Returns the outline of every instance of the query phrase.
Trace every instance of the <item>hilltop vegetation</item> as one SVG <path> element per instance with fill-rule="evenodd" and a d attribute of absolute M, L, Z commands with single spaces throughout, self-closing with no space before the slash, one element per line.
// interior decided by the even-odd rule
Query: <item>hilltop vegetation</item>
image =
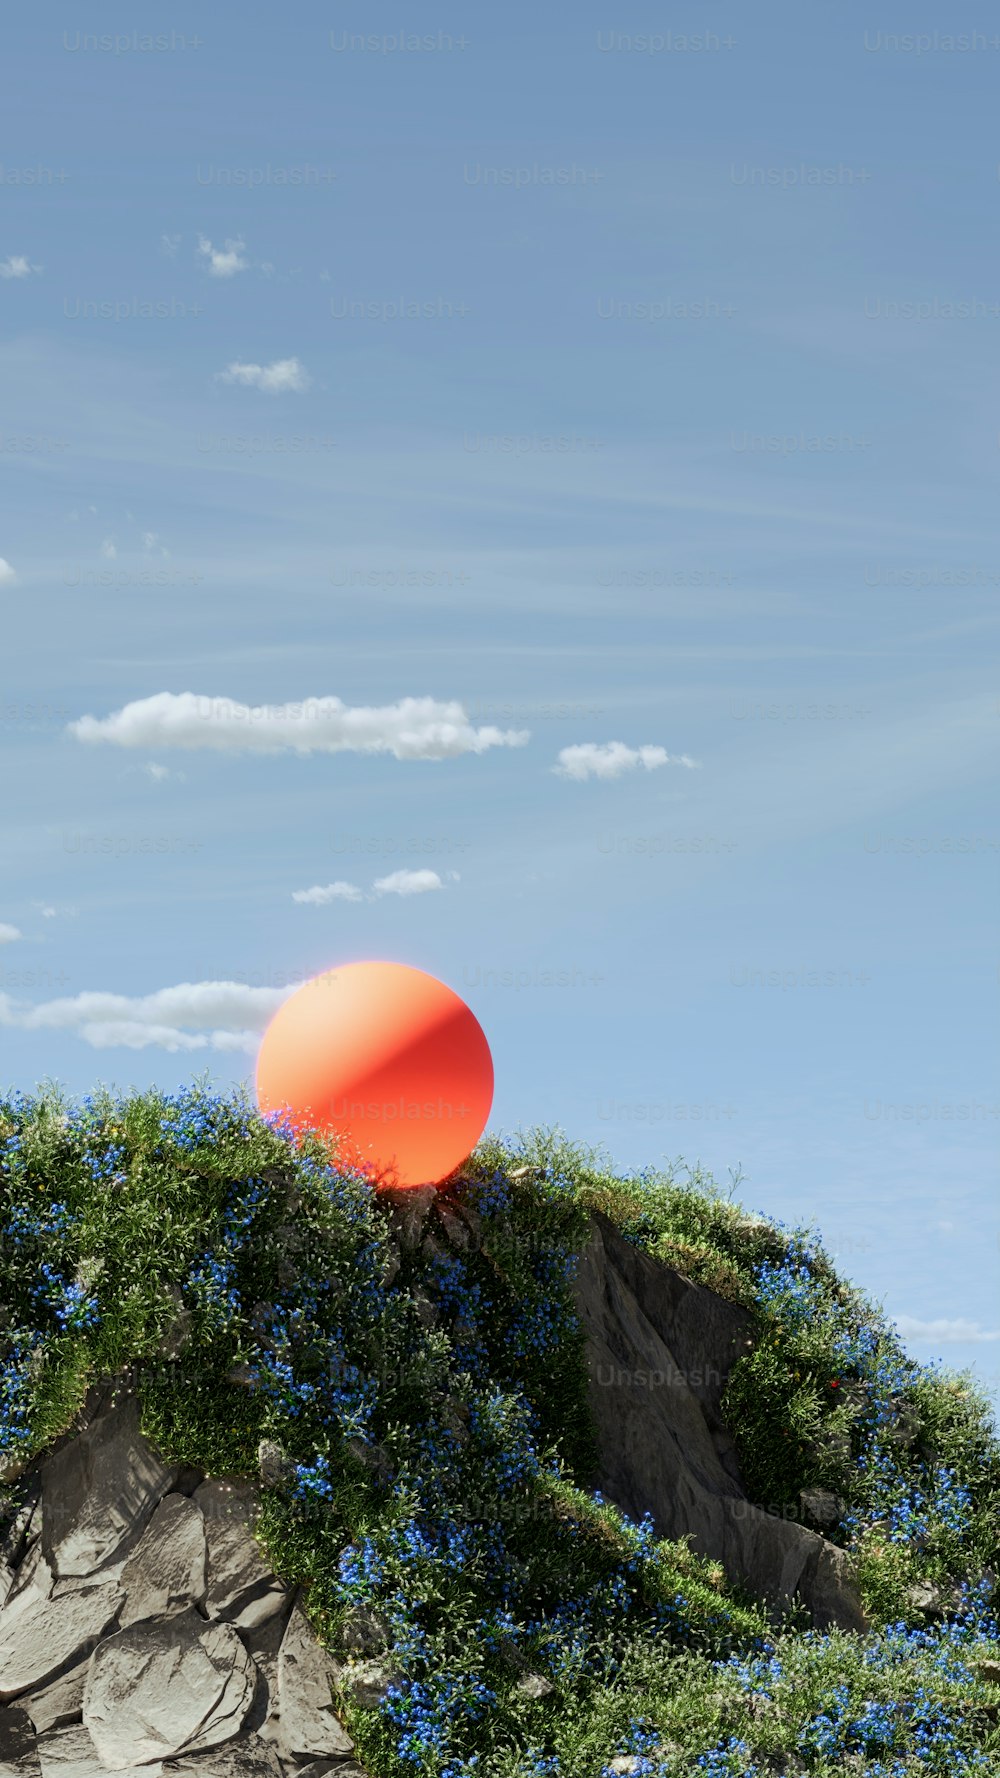
<path fill-rule="evenodd" d="M 0 1519 L 16 1510 L 23 1467 L 68 1427 L 95 1379 L 134 1373 L 146 1432 L 165 1454 L 218 1475 L 258 1476 L 261 1440 L 274 1446 L 274 1470 L 262 1488 L 261 1540 L 277 1573 L 307 1586 L 311 1622 L 332 1648 L 359 1607 L 380 1624 L 398 1684 L 376 1709 L 344 1699 L 344 1718 L 375 1778 L 615 1778 L 618 1773 L 752 1778 L 774 1774 L 1000 1773 L 1000 1636 L 995 1620 L 1000 1454 L 989 1408 L 969 1378 L 914 1364 L 877 1308 L 837 1274 L 815 1234 L 753 1217 L 698 1173 L 641 1173 L 623 1179 L 552 1131 L 484 1143 L 439 1199 L 474 1240 L 407 1243 L 389 1199 L 310 1140 L 261 1119 L 244 1096 L 195 1087 L 178 1095 L 98 1093 L 72 1105 L 52 1090 L 0 1099 L 0 1473 L 6 1476 Z M 751 1498 L 792 1504 L 820 1489 L 837 1501 L 827 1534 L 852 1556 L 872 1630 L 865 1636 L 808 1631 L 794 1615 L 779 1624 L 726 1584 L 722 1570 L 587 1491 L 593 1460 L 581 1330 L 572 1306 L 572 1277 L 592 1210 L 608 1214 L 629 1241 L 753 1313 L 759 1338 L 731 1373 L 723 1405 Z"/>

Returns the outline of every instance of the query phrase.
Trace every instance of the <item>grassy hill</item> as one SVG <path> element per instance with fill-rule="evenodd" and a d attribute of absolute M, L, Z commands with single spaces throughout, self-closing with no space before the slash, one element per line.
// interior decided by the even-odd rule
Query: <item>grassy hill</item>
<path fill-rule="evenodd" d="M 621 1773 L 756 1778 L 758 1774 L 1000 1773 L 1000 1632 L 995 1621 L 1000 1453 L 989 1409 L 969 1379 L 911 1362 L 879 1310 L 837 1274 L 815 1234 L 751 1216 L 699 1173 L 620 1176 L 552 1131 L 484 1143 L 438 1201 L 474 1239 L 454 1245 L 406 1239 L 405 1208 L 282 1127 L 262 1121 L 246 1098 L 197 1086 L 181 1094 L 95 1095 L 71 1105 L 54 1090 L 0 1099 L 0 1522 L 16 1510 L 21 1469 L 68 1427 L 93 1381 L 129 1371 L 138 1377 L 144 1429 L 165 1454 L 218 1475 L 259 1476 L 261 1441 L 270 1441 L 259 1534 L 275 1571 L 307 1586 L 311 1622 L 333 1649 L 360 1613 L 379 1630 L 401 1682 L 376 1709 L 345 1699 L 343 1717 L 376 1778 L 615 1778 Z M 794 1613 L 779 1623 L 727 1585 L 722 1568 L 630 1519 L 585 1486 L 594 1465 L 581 1329 L 573 1307 L 571 1280 L 593 1211 L 605 1212 L 629 1242 L 752 1313 L 758 1338 L 730 1375 L 723 1406 L 751 1499 L 794 1503 L 815 1489 L 837 1501 L 826 1535 L 850 1553 L 871 1627 L 866 1635 L 808 1630 Z"/>

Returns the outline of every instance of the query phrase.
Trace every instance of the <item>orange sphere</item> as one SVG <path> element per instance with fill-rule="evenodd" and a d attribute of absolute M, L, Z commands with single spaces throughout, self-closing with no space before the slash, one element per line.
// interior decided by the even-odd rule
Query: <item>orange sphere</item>
<path fill-rule="evenodd" d="M 483 1030 L 467 1005 L 444 983 L 421 970 L 390 962 L 359 962 L 328 971 L 309 980 L 284 1002 L 265 1032 L 257 1060 L 256 1089 L 261 1114 L 285 1112 L 296 1130 L 307 1128 L 338 1138 L 340 1155 L 346 1163 L 374 1171 L 388 1183 L 410 1186 L 443 1181 L 469 1154 L 484 1130 L 492 1102 L 494 1078 L 491 1054 Z"/>

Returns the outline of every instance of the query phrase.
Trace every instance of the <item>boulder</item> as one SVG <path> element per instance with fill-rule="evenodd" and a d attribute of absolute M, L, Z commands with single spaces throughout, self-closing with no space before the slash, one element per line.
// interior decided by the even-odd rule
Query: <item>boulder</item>
<path fill-rule="evenodd" d="M 85 1429 L 55 1452 L 42 1467 L 42 1543 L 45 1556 L 56 1577 L 87 1577 L 124 1559 L 178 1473 L 176 1468 L 164 1465 L 140 1432 L 135 1396 L 127 1392 L 97 1414 Z"/>
<path fill-rule="evenodd" d="M 258 1685 L 253 1704 L 247 1719 L 247 1729 L 258 1729 L 270 1739 L 276 1739 L 277 1731 L 275 1727 L 278 1692 L 278 1655 L 289 1614 L 285 1611 L 270 1618 L 262 1624 L 240 1632 L 242 1642 L 251 1656 L 258 1671 Z M 295 1595 L 289 1592 L 288 1599 L 290 1605 Z"/>
<path fill-rule="evenodd" d="M 83 1659 L 40 1690 L 21 1696 L 20 1705 L 29 1715 L 37 1734 L 80 1721 L 82 1713 L 82 1703 L 87 1670 L 87 1660 Z"/>
<path fill-rule="evenodd" d="M 748 1500 L 719 1404 L 731 1369 L 753 1338 L 753 1322 L 747 1311 L 696 1284 L 625 1240 L 608 1218 L 595 1211 L 572 1289 L 585 1334 L 589 1402 L 597 1433 L 599 1460 L 590 1483 L 636 1520 L 649 1510 L 659 1536 L 678 1540 L 689 1533 L 695 1552 L 721 1562 L 730 1580 L 749 1589 L 778 1616 L 797 1598 L 810 1611 L 814 1627 L 866 1628 L 857 1589 L 845 1553 L 817 1534 Z"/>
<path fill-rule="evenodd" d="M 236 1631 L 228 1624 L 207 1622 L 193 1609 L 162 1621 L 146 1620 L 119 1631 L 99 1644 L 90 1661 L 83 1702 L 83 1722 L 103 1763 L 114 1770 L 131 1762 L 142 1764 L 217 1746 L 236 1735 L 244 1722 L 256 1688 L 256 1670 Z"/>
<path fill-rule="evenodd" d="M 171 1492 L 162 1499 L 121 1574 L 120 1585 L 126 1597 L 119 1621 L 121 1629 L 145 1618 L 170 1616 L 202 1601 L 206 1591 L 206 1547 L 205 1522 L 198 1504 L 182 1495 Z"/>
<path fill-rule="evenodd" d="M 252 1532 L 257 1512 L 257 1490 L 251 1483 L 220 1479 L 203 1482 L 194 1492 L 193 1501 L 203 1514 L 207 1551 L 207 1583 L 203 1608 L 210 1619 L 225 1619 L 240 1628 L 256 1627 L 285 1608 L 290 1590 L 276 1578 L 267 1564 Z"/>
<path fill-rule="evenodd" d="M 254 1734 L 228 1746 L 204 1753 L 169 1761 L 163 1768 L 163 1778 L 283 1778 L 282 1766 L 274 1749 Z"/>
<path fill-rule="evenodd" d="M 113 1580 L 100 1585 L 55 1583 L 40 1551 L 28 1582 L 13 1593 L 0 1614 L 0 1702 L 8 1702 L 23 1693 L 38 1690 L 89 1654 L 100 1638 L 115 1624 L 124 1597 Z"/>
<path fill-rule="evenodd" d="M 90 1735 L 82 1725 L 76 1724 L 53 1730 L 38 1737 L 37 1746 L 41 1778 L 101 1778 L 107 1768 L 101 1763 Z M 129 1762 L 114 1767 L 116 1778 L 161 1778 L 163 1767 L 159 1762 L 136 1764 Z"/>
<path fill-rule="evenodd" d="M 278 1661 L 278 1707 L 282 1750 L 289 1757 L 300 1755 L 347 1755 L 353 1751 L 354 1743 L 335 1715 L 332 1690 L 340 1678 L 340 1667 L 318 1641 L 305 1615 L 300 1600 L 296 1600 L 280 1647 Z"/>

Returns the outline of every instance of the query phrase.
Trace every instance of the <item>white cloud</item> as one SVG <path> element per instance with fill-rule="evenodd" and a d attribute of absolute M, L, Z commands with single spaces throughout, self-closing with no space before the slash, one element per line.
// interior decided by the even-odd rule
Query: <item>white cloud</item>
<path fill-rule="evenodd" d="M 11 255 L 4 261 L 0 262 L 0 278 L 7 279 L 20 279 L 40 272 L 43 268 L 37 265 L 31 264 L 25 256 L 17 255 Z"/>
<path fill-rule="evenodd" d="M 345 881 L 339 880 L 324 886 L 317 885 L 306 889 L 292 892 L 292 898 L 294 902 L 321 906 L 338 899 L 355 902 L 363 900 L 362 890 L 358 886 Z"/>
<path fill-rule="evenodd" d="M 276 361 L 266 366 L 250 363 L 232 362 L 224 372 L 217 373 L 218 380 L 226 383 L 252 387 L 268 393 L 303 392 L 310 386 L 310 377 L 297 357 Z"/>
<path fill-rule="evenodd" d="M 558 775 L 581 781 L 593 776 L 606 780 L 614 779 L 641 766 L 648 771 L 673 763 L 692 768 L 698 763 L 686 755 L 670 756 L 662 746 L 646 745 L 632 749 L 619 740 L 605 743 L 586 743 L 567 746 L 559 751 L 557 765 L 552 768 Z"/>
<path fill-rule="evenodd" d="M 373 888 L 377 895 L 394 894 L 405 896 L 441 889 L 443 885 L 440 876 L 430 869 L 416 870 L 401 869 L 374 881 Z"/>
<path fill-rule="evenodd" d="M 301 395 L 303 389 L 310 388 L 311 376 L 297 357 L 278 357 L 273 364 L 230 364 L 218 373 L 220 382 L 238 382 L 245 389 L 263 389 L 264 395 Z"/>
<path fill-rule="evenodd" d="M 114 539 L 110 538 L 105 538 L 100 545 L 100 553 L 103 558 L 110 559 L 115 559 L 117 556 L 117 549 Z"/>
<path fill-rule="evenodd" d="M 75 1032 L 85 1043 L 97 1049 L 120 1047 L 134 1050 L 153 1047 L 174 1051 L 204 1050 L 256 1052 L 262 1030 L 292 989 L 255 988 L 235 982 L 209 981 L 179 984 L 139 998 L 95 991 L 33 1005 L 0 993 L 0 1025 L 28 1030 L 63 1030 Z"/>
<path fill-rule="evenodd" d="M 0 922 L 0 944 L 5 944 L 21 939 L 23 935 L 18 928 L 11 924 Z"/>
<path fill-rule="evenodd" d="M 1000 1329 L 990 1331 L 982 1329 L 978 1323 L 962 1318 L 942 1318 L 930 1321 L 926 1321 L 906 1315 L 893 1317 L 901 1338 L 936 1343 L 979 1343 L 1000 1341 Z"/>
<path fill-rule="evenodd" d="M 155 782 L 159 782 L 169 779 L 172 775 L 169 768 L 154 762 L 150 762 L 144 767 L 147 773 Z"/>
<path fill-rule="evenodd" d="M 42 918 L 49 919 L 57 917 L 57 909 L 53 906 L 46 904 L 34 904 L 39 907 Z"/>
<path fill-rule="evenodd" d="M 408 697 L 390 705 L 349 707 L 336 697 L 310 698 L 299 704 L 248 706 L 229 699 L 163 692 L 132 702 L 105 719 L 87 715 L 69 724 L 69 730 L 78 740 L 154 750 L 170 747 L 235 752 L 270 753 L 291 750 L 299 753 L 330 752 L 392 753 L 397 759 L 441 759 L 482 752 L 494 746 L 520 746 L 528 740 L 528 732 L 472 726 L 460 702 Z"/>
<path fill-rule="evenodd" d="M 145 552 L 150 553 L 157 552 L 163 556 L 169 555 L 169 551 L 162 546 L 159 534 L 152 531 L 144 531 L 141 535 L 142 546 Z"/>
<path fill-rule="evenodd" d="M 210 275 L 222 278 L 229 277 L 248 268 L 249 262 L 241 256 L 246 243 L 241 238 L 227 239 L 223 250 L 214 248 L 210 240 L 200 234 L 198 241 L 198 253 L 208 259 Z"/>
<path fill-rule="evenodd" d="M 0 585 L 13 583 L 17 579 L 15 571 L 9 562 L 0 556 Z"/>
<path fill-rule="evenodd" d="M 162 234 L 160 240 L 160 251 L 168 257 L 175 257 L 183 237 L 179 234 Z"/>

